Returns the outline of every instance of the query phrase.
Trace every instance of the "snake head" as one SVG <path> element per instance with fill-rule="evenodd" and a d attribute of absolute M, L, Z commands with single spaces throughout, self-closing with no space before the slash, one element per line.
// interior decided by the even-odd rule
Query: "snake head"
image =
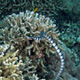
<path fill-rule="evenodd" d="M 43 32 L 45 31 L 41 31 L 40 36 L 40 38 L 43 38 L 45 33 Z"/>

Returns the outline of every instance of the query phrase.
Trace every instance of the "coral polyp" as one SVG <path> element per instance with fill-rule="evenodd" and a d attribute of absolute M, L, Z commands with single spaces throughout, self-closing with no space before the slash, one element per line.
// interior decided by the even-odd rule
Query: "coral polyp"
<path fill-rule="evenodd" d="M 57 80 L 60 76 L 63 70 L 64 66 L 64 60 L 63 55 L 60 51 L 59 47 L 56 45 L 59 44 L 59 37 L 58 39 L 59 34 L 56 31 L 56 24 L 55 26 L 54 21 L 50 20 L 51 19 L 42 15 L 40 15 L 37 13 L 31 12 L 27 10 L 25 11 L 27 12 L 21 12 L 18 14 L 13 13 L 13 14 L 8 16 L 5 18 L 4 18 L 3 22 L 5 22 L 7 26 L 5 26 L 2 30 L 3 34 L 4 33 L 2 36 L 3 36 L 3 41 L 6 45 L 7 44 L 14 46 L 15 49 L 13 50 L 19 50 L 19 53 L 17 55 L 22 57 L 23 62 L 26 62 L 26 57 L 30 59 L 31 60 L 31 64 L 27 65 L 27 63 L 24 67 L 23 72 L 24 76 L 26 74 L 30 77 L 34 75 L 32 74 L 37 74 L 40 80 L 41 79 L 45 77 L 42 76 L 43 74 L 47 74 L 46 63 L 46 57 L 49 57 L 51 54 L 58 53 L 60 57 L 61 61 L 61 67 L 56 79 Z M 41 75 L 38 71 L 40 68 L 41 70 L 42 75 Z M 25 69 L 28 70 L 28 71 L 25 71 Z M 28 68 L 27 67 L 29 67 L 29 71 Z"/>

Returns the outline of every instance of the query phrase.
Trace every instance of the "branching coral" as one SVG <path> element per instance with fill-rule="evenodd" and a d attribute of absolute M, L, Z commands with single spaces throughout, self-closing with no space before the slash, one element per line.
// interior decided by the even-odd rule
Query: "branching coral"
<path fill-rule="evenodd" d="M 52 41 L 52 38 L 42 31 L 40 34 L 40 37 L 28 37 L 31 39 L 37 39 L 38 40 L 43 39 L 43 37 L 44 35 L 47 39 L 53 46 L 56 50 L 60 57 L 61 61 L 61 67 L 59 72 L 55 80 L 59 80 L 58 79 L 60 76 L 64 68 L 64 58 L 62 53 L 59 48 L 54 41 L 53 39 Z"/>
<path fill-rule="evenodd" d="M 14 45 L 17 45 L 15 46 L 16 48 L 18 44 L 19 47 L 20 45 L 22 49 L 23 47 L 22 46 L 30 46 L 30 44 L 35 42 L 35 44 L 39 44 L 39 42 L 32 41 L 27 39 L 27 36 L 34 36 L 35 34 L 36 37 L 39 36 L 40 32 L 43 31 L 50 35 L 51 35 L 52 38 L 54 38 L 55 42 L 58 42 L 58 37 L 57 39 L 58 34 L 55 33 L 55 27 L 54 29 L 55 25 L 52 20 L 48 19 L 50 18 L 44 18 L 46 17 L 41 15 L 35 14 L 33 13 L 35 12 L 32 12 L 26 11 L 25 15 L 23 12 L 20 12 L 19 16 L 18 14 L 14 14 L 10 15 L 4 19 L 4 23 L 5 21 L 7 25 L 8 23 L 8 27 L 5 27 L 5 29 L 3 29 L 3 34 L 4 32 L 3 36 L 5 36 L 3 38 L 6 43 L 11 43 L 9 42 L 14 43 Z M 39 46 L 46 45 L 48 48 L 49 46 L 52 47 L 50 46 L 52 45 L 48 44 L 47 40 L 44 40 L 40 43 L 44 43 L 44 45 L 42 44 Z M 7 34 L 8 36 L 9 37 L 6 36 Z M 46 41 L 46 43 L 44 42 Z"/>
<path fill-rule="evenodd" d="M 18 60 L 17 53 L 18 55 L 18 50 L 14 52 L 13 51 L 11 48 L 9 51 L 8 49 L 8 51 L 5 56 L 4 53 L 2 50 L 0 52 L 1 52 L 0 59 L 0 80 L 23 80 L 22 72 L 19 68 L 22 64 L 23 66 L 22 60 Z M 2 47 L 0 48 L 1 49 L 2 49 Z M 6 46 L 6 45 L 5 44 L 5 46 Z M 5 47 L 3 47 L 3 48 L 4 48 Z"/>
<path fill-rule="evenodd" d="M 45 67 L 46 62 L 45 58 L 48 56 L 50 56 L 50 53 L 54 53 L 58 52 L 61 57 L 60 57 L 62 60 L 61 59 L 63 65 L 63 63 L 63 57 L 61 52 L 58 51 L 60 50 L 56 48 L 58 47 L 53 44 L 52 46 L 48 41 L 48 40 L 51 41 L 49 40 L 52 38 L 57 45 L 59 42 L 58 35 L 60 35 L 56 32 L 55 27 L 55 26 L 54 22 L 47 17 L 46 19 L 46 17 L 42 15 L 38 15 L 38 13 L 31 12 L 27 10 L 26 10 L 25 14 L 24 12 L 20 12 L 19 14 L 14 14 L 14 13 L 11 15 L 7 16 L 4 20 L 4 21 L 8 26 L 3 29 L 2 30 L 4 34 L 3 35 L 2 34 L 4 43 L 10 44 L 14 46 L 16 51 L 18 48 L 19 50 L 19 55 L 18 53 L 19 57 L 21 54 L 22 58 L 22 59 L 25 63 L 26 57 L 27 55 L 29 59 L 32 60 L 31 66 L 32 64 L 33 66 L 33 69 L 32 67 L 30 68 L 34 70 L 36 69 L 36 73 L 35 71 L 34 74 L 37 73 L 41 80 L 42 76 L 41 78 L 42 75 L 38 73 L 38 69 L 41 69 L 42 72 L 40 73 L 47 73 L 46 65 Z M 42 31 L 51 36 L 51 37 L 50 39 L 47 40 L 48 39 L 43 38 L 43 39 L 39 41 L 32 39 L 29 38 L 29 36 L 34 36 L 39 37 L 41 32 L 42 32 Z M 59 73 L 57 78 L 58 78 L 62 71 L 63 66 L 62 64 L 62 67 Z M 27 74 L 31 71 L 26 71 L 28 72 Z M 43 37 L 42 33 L 41 36 L 42 37 Z M 48 38 L 47 36 L 46 36 L 45 34 L 46 38 Z M 24 72 L 25 74 L 25 70 L 23 70 Z M 27 67 L 28 66 L 24 67 L 27 68 Z M 30 76 L 32 74 L 31 72 Z M 52 40 L 51 43 L 53 42 Z M 35 69 L 34 66 L 36 67 Z"/>
<path fill-rule="evenodd" d="M 5 24 L 6 24 L 5 26 L 4 26 L 4 20 L 3 20 L 3 24 L 2 24 L 2 20 L 0 24 L 0 44 L 2 44 L 4 42 L 2 41 L 4 39 L 4 41 L 5 43 L 9 43 L 10 44 L 9 42 L 11 42 L 15 47 L 16 50 L 19 49 L 19 54 L 17 54 L 19 56 L 20 53 L 24 61 L 26 61 L 26 56 L 28 56 L 30 60 L 30 62 L 32 60 L 32 62 L 31 65 L 34 65 L 32 64 L 34 62 L 35 63 L 35 60 L 36 60 L 36 62 L 38 62 L 39 65 L 38 66 L 41 64 L 43 65 L 44 68 L 44 65 L 45 65 L 45 58 L 47 56 L 51 58 L 51 56 L 50 53 L 55 53 L 55 49 L 54 48 L 52 48 L 52 45 L 49 44 L 48 41 L 44 39 L 44 41 L 42 40 L 40 42 L 37 42 L 37 40 L 35 41 L 34 40 L 24 39 L 25 38 L 25 36 L 22 37 L 22 38 L 20 38 L 21 36 L 19 37 L 17 36 L 17 38 L 14 39 L 11 38 L 14 35 L 12 34 L 12 36 L 11 35 L 8 35 L 8 36 L 11 36 L 10 38 L 7 38 L 7 36 L 6 36 L 7 34 L 10 34 L 11 31 L 9 26 L 10 26 L 10 24 L 7 24 L 7 22 L 5 21 Z M 74 4 L 75 3 L 75 0 L 73 1 L 73 3 L 70 3 L 75 5 L 64 5 L 68 3 L 62 3 L 62 1 L 58 0 L 57 1 L 49 0 L 47 1 L 47 0 L 42 0 L 42 1 L 38 0 L 36 1 L 36 0 L 33 0 L 32 1 L 30 0 L 30 2 L 26 2 L 26 0 L 25 0 L 25 3 L 24 0 L 21 0 L 21 1 L 19 0 L 8 1 L 6 0 L 4 3 L 3 0 L 0 1 L 0 3 L 1 5 L 0 6 L 2 7 L 0 8 L 0 15 L 1 15 L 1 19 L 4 17 L 4 15 L 11 14 L 12 12 L 15 12 L 15 13 L 19 12 L 21 10 L 21 11 L 24 10 L 25 8 L 28 8 L 29 10 L 34 10 L 35 7 L 37 7 L 38 8 L 38 12 L 42 14 L 45 14 L 46 16 L 51 16 L 52 19 L 55 19 L 53 18 L 54 12 L 57 15 L 56 13 L 58 8 L 57 7 L 59 7 L 59 9 L 61 9 L 61 11 L 59 11 L 59 14 L 63 14 L 65 12 L 66 13 L 66 11 L 70 12 L 69 14 L 75 13 L 75 14 L 78 14 L 79 13 L 80 9 L 78 9 L 79 6 L 78 7 L 75 7 L 76 6 L 76 4 Z M 71 72 L 73 68 L 75 70 L 75 68 L 74 67 L 71 67 L 72 65 L 70 66 L 67 65 L 67 64 L 71 64 L 72 62 L 70 62 L 70 60 L 68 60 L 68 61 L 66 60 L 66 62 L 68 62 L 66 65 L 67 66 L 71 68 L 71 70 L 69 71 L 70 73 L 64 74 L 64 76 L 62 77 L 64 80 L 67 80 L 65 78 L 66 75 L 68 77 L 70 74 L 71 73 L 72 75 L 71 76 L 74 76 L 74 74 L 73 74 L 74 72 Z M 59 16 L 59 18 L 57 17 L 57 21 L 59 21 L 60 24 L 63 24 L 60 21 L 62 21 L 66 19 L 67 14 L 66 16 L 65 15 L 64 16 Z M 58 58 L 55 58 L 52 60 L 53 61 L 55 62 L 55 64 L 53 63 L 55 65 L 57 66 L 57 68 L 55 68 L 53 69 L 54 71 L 55 69 L 58 70 L 58 67 L 60 63 L 58 63 L 59 61 Z M 72 15 L 68 15 L 71 16 L 69 19 L 67 18 L 68 21 L 71 18 L 71 20 L 73 20 L 76 21 L 75 18 L 77 19 L 76 17 L 78 17 L 78 16 L 74 16 L 73 18 Z M 38 34 L 37 35 L 35 35 L 36 33 L 33 33 L 33 34 L 30 33 L 31 35 L 28 35 L 28 36 L 37 36 L 38 37 L 39 35 Z M 1 29 L 1 26 L 2 26 L 2 28 L 3 28 L 3 26 L 5 27 L 6 26 L 9 27 L 7 31 L 7 28 L 5 28 L 5 30 L 4 29 Z M 55 39 L 56 43 L 58 43 L 58 39 Z M 70 57 L 70 55 L 66 56 L 64 56 L 68 58 Z M 54 36 L 52 39 L 54 39 L 56 37 Z M 80 49 L 77 51 L 77 53 L 80 51 Z M 75 9 L 72 9 L 74 7 L 76 8 L 76 10 Z M 69 0 L 67 2 L 70 2 L 71 0 Z M 57 4 L 55 2 L 58 2 L 59 4 Z M 78 73 L 78 71 L 75 71 L 76 73 Z M 78 2 L 79 0 L 76 1 L 76 3 Z M 16 28 L 14 28 L 14 30 L 12 29 L 14 31 Z M 51 35 L 52 33 L 47 35 Z M 3 34 L 5 35 L 3 38 Z M 71 79 L 69 76 L 69 80 Z M 16 20 L 14 19 L 16 23 Z M 23 23 L 26 21 L 23 21 Z M 3 30 L 3 33 L 2 33 L 2 30 Z M 71 52 L 71 55 L 72 55 L 72 52 Z M 40 60 L 37 60 L 37 59 L 40 59 Z M 36 69 L 40 67 L 35 68 Z M 64 0 L 64 2 L 66 1 Z M 43 3 L 45 3 L 44 5 Z M 63 6 L 62 8 L 61 6 Z M 71 6 L 70 8 L 69 6 Z M 73 10 L 73 12 L 71 12 Z M 61 20 L 61 18 L 63 19 Z M 10 23 L 12 23 L 12 21 Z M 57 24 L 59 23 L 57 22 Z M 60 29 L 62 29 L 62 27 Z M 22 28 L 24 30 L 24 28 Z M 22 33 L 20 35 L 23 34 Z M 73 40 L 72 42 L 74 42 Z M 42 60 L 41 62 L 40 60 Z M 40 61 L 39 63 L 38 61 Z M 53 65 L 52 67 L 54 67 Z M 25 67 L 27 69 L 27 67 Z M 50 80 L 51 78 L 49 78 Z M 25 4 L 28 4 L 28 5 Z M 60 5 L 63 4 L 63 5 Z M 28 7 L 25 6 L 28 6 Z M 71 42 L 70 43 L 72 44 Z M 75 49 L 76 50 L 77 48 Z M 26 62 L 24 63 L 25 64 Z M 48 2 L 48 1 L 50 1 Z M 49 3 L 49 2 L 51 2 Z M 22 3 L 20 4 L 20 3 Z M 29 3 L 31 3 L 29 4 Z M 11 4 L 13 4 L 11 5 Z M 43 5 L 41 6 L 41 5 Z M 56 5 L 54 6 L 54 5 Z M 31 6 L 29 7 L 29 6 Z M 31 7 L 33 7 L 31 8 Z M 45 9 L 43 10 L 43 9 Z M 56 9 L 56 11 L 55 10 Z M 7 12 L 5 13 L 5 12 Z M 12 15 L 11 16 L 12 17 Z M 18 22 L 18 23 L 20 23 Z M 31 23 L 33 23 L 31 22 Z M 21 24 L 19 26 L 20 26 Z M 72 30 L 72 28 L 71 29 Z M 30 31 L 32 31 L 30 30 Z M 40 31 L 40 32 L 42 32 Z M 68 32 L 70 32 L 68 31 Z M 79 32 L 77 31 L 77 32 Z M 15 33 L 13 32 L 13 33 Z M 77 34 L 75 33 L 75 34 Z M 14 36 L 16 35 L 16 34 Z M 10 40 L 10 39 L 12 39 Z M 44 41 L 46 41 L 44 42 Z M 50 45 L 48 46 L 48 45 Z M 78 46 L 80 46 L 78 45 Z M 65 48 L 63 47 L 63 48 Z M 2 50 L 2 48 L 1 49 Z M 66 49 L 68 49 L 66 48 Z M 74 53 L 76 53 L 74 52 Z M 0 54 L 2 54 L 0 53 Z M 46 54 L 48 54 L 46 55 Z M 77 55 L 75 54 L 75 55 Z M 66 70 L 67 71 L 67 69 Z M 37 70 L 35 72 L 37 71 Z M 40 76 L 38 75 L 40 77 Z M 59 2 L 58 1 L 59 1 Z M 61 4 L 60 3 L 61 3 Z M 56 8 L 55 7 L 56 7 Z M 17 9 L 17 10 L 16 10 Z M 76 10 L 77 10 L 77 11 Z M 76 11 L 76 12 L 75 11 Z M 73 15 L 74 15 L 74 14 Z M 18 15 L 19 16 L 19 15 Z M 55 17 L 55 16 L 54 16 Z M 14 18 L 14 17 L 13 17 Z M 79 18 L 78 18 L 79 19 Z M 14 22 L 14 21 L 13 21 Z M 2 26 L 3 25 L 3 26 Z M 7 25 L 8 25 L 8 26 Z M 14 27 L 14 26 L 13 26 Z M 23 26 L 24 27 L 24 26 Z M 32 27 L 32 26 L 31 26 Z M 20 28 L 21 28 L 21 27 Z M 51 30 L 50 31 L 51 31 Z M 26 31 L 25 31 L 26 32 Z M 5 33 L 6 32 L 6 33 Z M 19 32 L 20 33 L 20 32 Z M 5 33 L 5 34 L 4 34 Z M 5 34 L 6 34 L 6 35 Z M 51 36 L 52 37 L 52 36 Z M 6 38 L 5 37 L 6 37 Z M 14 38 L 14 37 L 13 37 Z M 35 46 L 35 47 L 34 47 Z M 36 53 L 35 53 L 36 52 Z M 68 53 L 68 52 L 67 52 Z M 79 57 L 79 56 L 78 56 Z M 52 57 L 53 58 L 53 57 Z M 57 62 L 56 61 L 57 61 Z M 57 63 L 57 64 L 56 63 Z M 44 65 L 43 64 L 44 64 Z M 57 64 L 58 64 L 58 65 Z M 57 71 L 56 72 L 57 72 Z M 77 74 L 76 74 L 77 75 Z M 72 79 L 73 80 L 73 79 Z M 76 80 L 76 79 L 75 80 Z"/>

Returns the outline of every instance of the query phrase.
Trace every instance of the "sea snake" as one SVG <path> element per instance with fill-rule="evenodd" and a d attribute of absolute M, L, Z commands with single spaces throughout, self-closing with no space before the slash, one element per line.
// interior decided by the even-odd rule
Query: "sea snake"
<path fill-rule="evenodd" d="M 58 80 L 64 68 L 64 57 L 61 51 L 57 45 L 51 37 L 47 35 L 43 30 L 40 34 L 40 37 L 31 36 L 27 38 L 39 40 L 43 39 L 43 37 L 46 37 L 49 42 L 50 42 L 57 52 L 60 57 L 61 62 L 61 66 L 59 71 L 57 75 L 55 80 Z"/>

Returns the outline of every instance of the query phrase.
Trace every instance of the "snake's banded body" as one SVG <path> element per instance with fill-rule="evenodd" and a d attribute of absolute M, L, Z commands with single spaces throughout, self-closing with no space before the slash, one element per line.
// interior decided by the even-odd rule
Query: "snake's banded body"
<path fill-rule="evenodd" d="M 40 37 L 34 37 L 36 36 L 29 37 L 30 39 L 41 40 L 45 37 L 52 45 L 55 49 L 60 57 L 61 62 L 61 66 L 59 71 L 55 80 L 58 80 L 64 68 L 64 57 L 61 51 L 57 45 L 51 37 L 46 34 L 46 33 L 42 31 L 40 34 Z"/>

